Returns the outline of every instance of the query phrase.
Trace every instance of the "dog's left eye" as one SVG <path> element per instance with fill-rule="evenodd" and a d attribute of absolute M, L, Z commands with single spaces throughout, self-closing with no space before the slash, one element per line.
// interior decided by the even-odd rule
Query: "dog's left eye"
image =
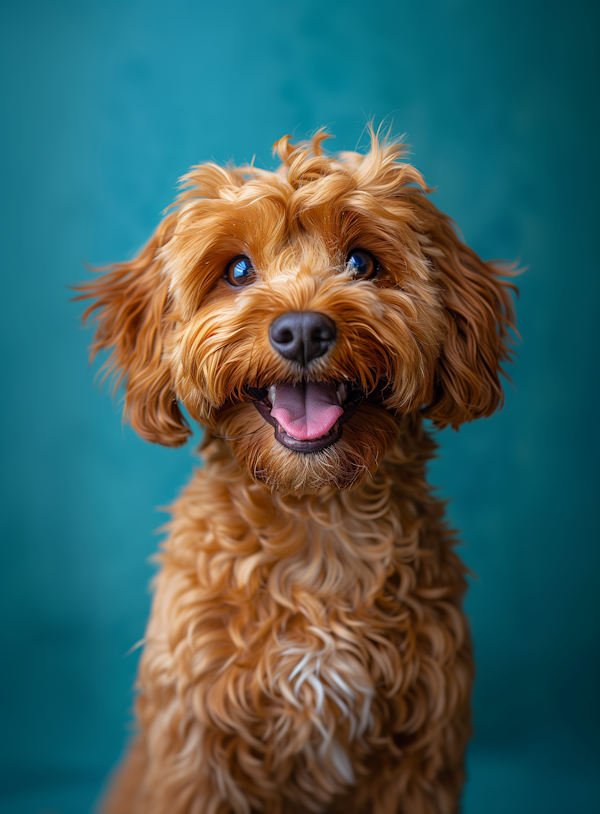
<path fill-rule="evenodd" d="M 369 279 L 375 276 L 379 270 L 379 264 L 371 254 L 364 250 L 354 250 L 349 253 L 346 262 L 346 268 L 351 271 L 355 279 Z"/>
<path fill-rule="evenodd" d="M 225 276 L 227 280 L 231 285 L 239 287 L 248 285 L 254 281 L 255 277 L 255 270 L 250 259 L 246 256 L 239 256 L 230 261 L 227 267 Z"/>

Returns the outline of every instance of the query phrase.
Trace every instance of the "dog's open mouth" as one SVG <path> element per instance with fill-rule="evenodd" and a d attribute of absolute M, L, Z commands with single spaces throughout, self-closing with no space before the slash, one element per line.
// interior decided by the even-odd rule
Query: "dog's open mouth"
<path fill-rule="evenodd" d="M 364 398 L 364 391 L 350 383 L 334 383 L 310 381 L 304 381 L 294 385 L 282 383 L 266 388 L 247 388 L 256 408 L 267 422 L 274 426 L 276 440 L 284 446 L 296 452 L 309 453 L 322 450 L 338 441 L 342 433 L 342 426 L 358 409 Z"/>

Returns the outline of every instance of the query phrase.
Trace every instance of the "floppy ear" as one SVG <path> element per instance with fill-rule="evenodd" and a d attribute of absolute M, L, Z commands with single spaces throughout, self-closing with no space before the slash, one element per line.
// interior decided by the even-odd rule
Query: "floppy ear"
<path fill-rule="evenodd" d="M 95 299 L 82 315 L 84 324 L 91 321 L 96 325 L 94 339 L 91 349 L 91 359 L 100 351 L 111 349 L 111 353 L 105 365 L 107 375 L 112 373 L 115 390 L 122 383 L 124 387 L 124 415 L 130 425 L 146 440 L 168 446 L 178 446 L 184 443 L 191 432 L 177 404 L 169 368 L 163 356 L 164 339 L 172 321 L 167 280 L 162 273 L 159 250 L 170 239 L 174 225 L 174 216 L 170 215 L 163 220 L 148 243 L 133 260 L 99 269 L 103 274 L 99 279 L 75 287 L 80 293 L 76 300 Z"/>
<path fill-rule="evenodd" d="M 441 428 L 449 424 L 456 430 L 461 423 L 491 415 L 503 402 L 503 394 L 499 376 L 502 363 L 511 358 L 509 329 L 513 327 L 514 311 L 511 290 L 516 291 L 515 286 L 502 277 L 510 276 L 511 272 L 483 261 L 457 235 L 453 221 L 438 210 L 423 194 L 416 192 L 409 197 L 423 215 L 424 233 L 429 244 L 423 247 L 436 271 L 447 320 L 447 333 L 438 361 L 432 399 L 422 412 Z"/>

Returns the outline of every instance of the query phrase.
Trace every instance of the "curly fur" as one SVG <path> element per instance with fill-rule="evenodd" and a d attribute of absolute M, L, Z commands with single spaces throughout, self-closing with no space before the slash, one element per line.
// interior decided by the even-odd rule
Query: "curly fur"
<path fill-rule="evenodd" d="M 308 144 L 292 145 L 287 135 L 274 146 L 282 164 L 274 173 L 251 167 L 198 166 L 182 179 L 182 190 L 148 244 L 133 261 L 106 268 L 100 278 L 80 287 L 82 298 L 95 298 L 84 317 L 97 321 L 93 351 L 110 349 L 109 367 L 125 390 L 125 416 L 142 437 L 171 447 L 184 443 L 190 432 L 179 405 L 207 429 L 202 448 L 204 464 L 174 507 L 139 669 L 137 708 L 138 734 L 103 803 L 106 814 L 234 814 L 298 812 L 449 814 L 456 811 L 464 777 L 463 756 L 470 729 L 469 699 L 474 674 L 468 628 L 461 606 L 466 575 L 443 519 L 443 506 L 426 485 L 425 468 L 436 447 L 423 426 L 425 417 L 441 428 L 489 415 L 501 404 L 500 365 L 505 360 L 513 307 L 504 270 L 483 261 L 460 240 L 451 221 L 432 204 L 420 173 L 402 160 L 402 146 L 372 134 L 369 153 L 324 154 L 321 131 Z M 366 401 L 344 426 L 341 440 L 319 452 L 300 454 L 281 445 L 248 396 L 249 389 L 308 376 L 315 381 L 353 381 L 365 391 Z M 268 325 L 287 311 L 318 311 L 336 321 L 336 346 L 305 368 L 279 355 L 268 340 Z M 378 257 L 382 271 L 372 280 L 354 280 L 344 260 L 356 245 Z M 240 253 L 251 257 L 258 276 L 252 285 L 235 290 L 223 278 L 229 260 Z"/>

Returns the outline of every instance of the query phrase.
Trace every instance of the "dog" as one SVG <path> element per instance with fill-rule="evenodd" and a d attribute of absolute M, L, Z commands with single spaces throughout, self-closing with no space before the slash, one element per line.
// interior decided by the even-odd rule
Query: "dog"
<path fill-rule="evenodd" d="M 133 260 L 98 270 L 101 275 L 80 287 L 80 299 L 92 298 L 83 318 L 96 323 L 92 352 L 109 351 L 108 369 L 124 391 L 124 416 L 143 439 L 168 446 L 183 445 L 191 432 L 185 413 L 205 428 L 201 449 L 203 464 L 173 507 L 138 672 L 135 738 L 103 801 L 104 814 L 278 814 L 308 812 L 363 814 L 451 814 L 457 811 L 464 779 L 464 752 L 471 730 L 470 710 L 473 664 L 468 624 L 462 608 L 466 570 L 455 551 L 456 537 L 444 521 L 444 506 L 426 483 L 426 465 L 437 449 L 431 431 L 488 416 L 502 404 L 501 365 L 510 358 L 513 303 L 508 269 L 481 260 L 459 237 L 452 221 L 434 206 L 422 175 L 406 161 L 402 144 L 372 131 L 368 152 L 325 153 L 325 131 L 298 145 L 285 136 L 273 146 L 281 164 L 274 173 L 252 166 L 198 165 L 182 178 L 180 193 L 149 241 Z"/>

